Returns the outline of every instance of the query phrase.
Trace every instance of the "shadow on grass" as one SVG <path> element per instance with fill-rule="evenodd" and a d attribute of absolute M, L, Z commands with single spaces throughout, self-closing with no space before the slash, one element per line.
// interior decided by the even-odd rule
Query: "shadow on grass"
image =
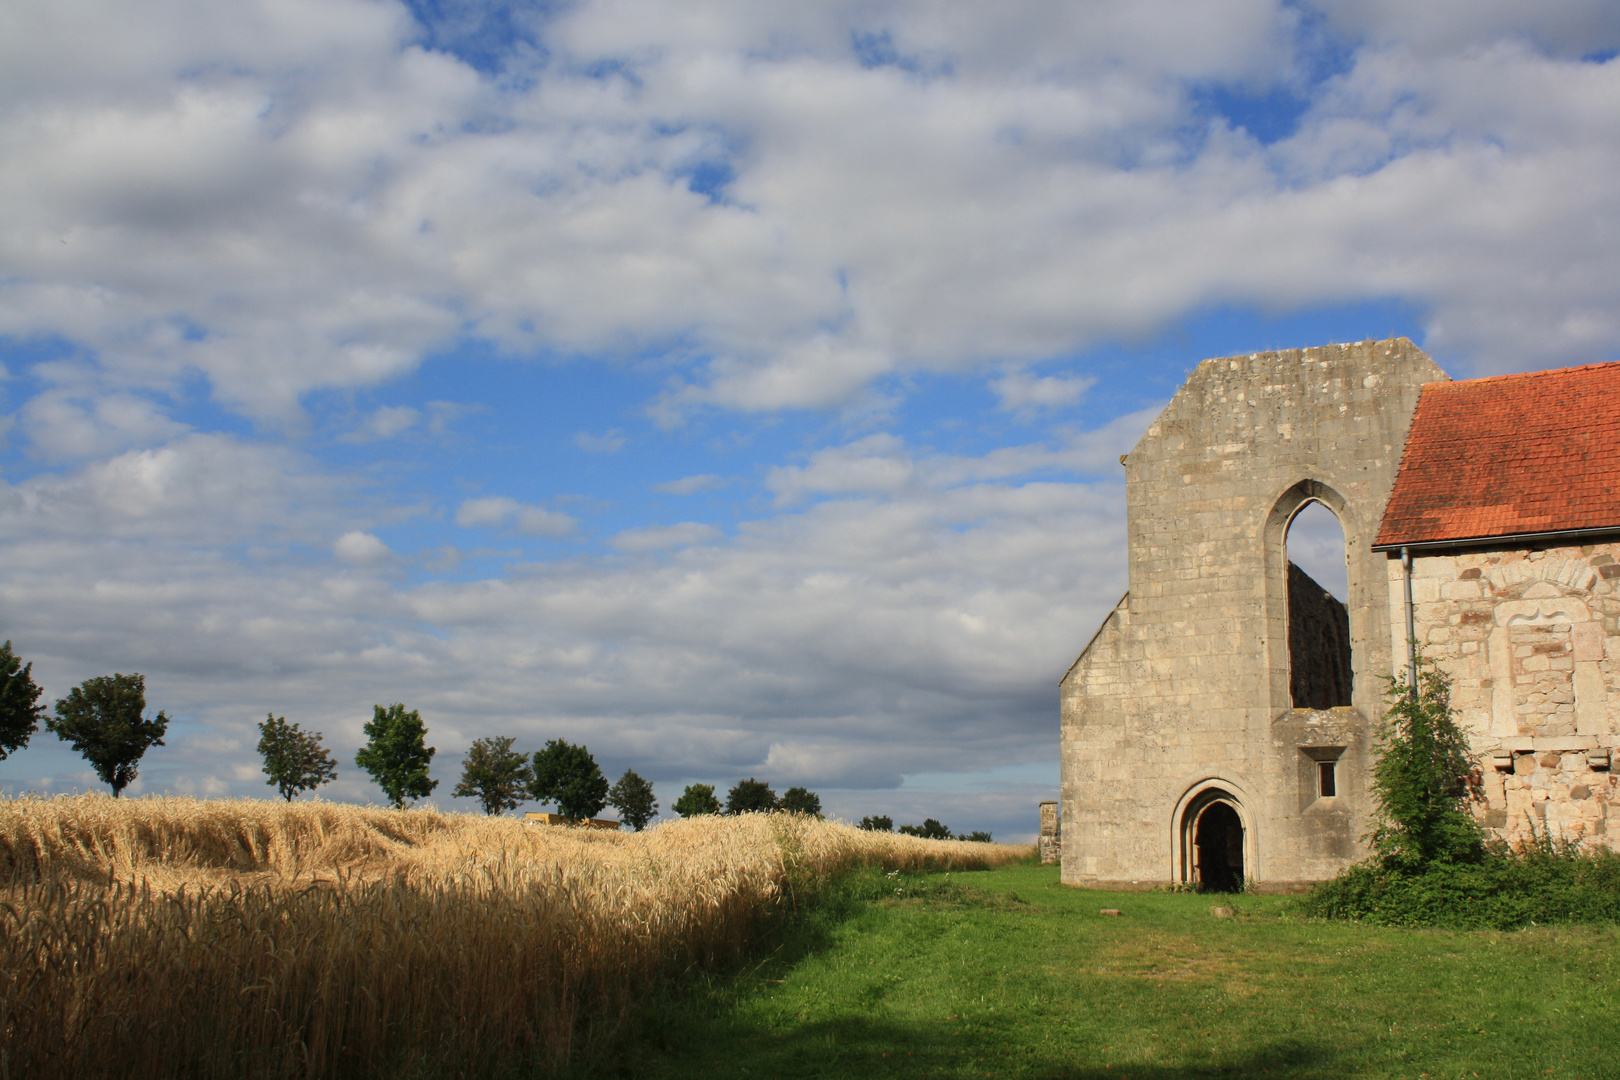
<path fill-rule="evenodd" d="M 631 1056 L 596 1074 L 653 1078 L 750 1076 L 792 1078 L 929 1077 L 982 1077 L 1072 1080 L 1192 1080 L 1196 1078 L 1286 1078 L 1290 1080 L 1325 1080 L 1347 1074 L 1334 1049 L 1294 1037 L 1232 1055 L 1215 1055 L 1201 1064 L 1158 1064 L 1112 1059 L 1108 1053 L 1009 1044 L 990 1032 L 951 1031 L 932 1024 L 905 1024 L 852 1015 L 825 1022 L 795 1025 L 790 1031 L 774 1032 L 722 1023 L 689 1029 L 659 1048 L 643 1043 Z"/>

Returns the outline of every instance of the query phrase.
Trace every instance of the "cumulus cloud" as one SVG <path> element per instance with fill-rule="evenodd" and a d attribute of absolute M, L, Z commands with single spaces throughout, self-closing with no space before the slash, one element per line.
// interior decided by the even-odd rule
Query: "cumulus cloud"
<path fill-rule="evenodd" d="M 185 431 L 185 426 L 172 420 L 152 401 L 142 397 L 118 392 L 80 397 L 64 392 L 44 392 L 31 398 L 21 411 L 21 423 L 32 447 L 48 460 L 79 459 L 100 456 L 129 446 L 163 442 Z"/>
<path fill-rule="evenodd" d="M 254 541 L 311 542 L 337 521 L 336 497 L 362 500 L 358 483 L 320 472 L 310 460 L 284 447 L 253 444 L 217 434 L 189 434 L 161 447 L 128 451 L 67 472 L 44 472 L 15 485 L 0 485 L 0 513 L 28 527 L 14 536 L 95 537 L 146 542 L 184 542 L 199 545 L 228 545 Z"/>
<path fill-rule="evenodd" d="M 1620 44 L 1620 12 L 1603 0 L 1567 0 L 1527 6 L 1508 0 L 1446 0 L 1423 4 L 1407 4 L 1394 0 L 1318 0 L 1313 6 L 1324 13 L 1337 28 L 1356 38 L 1384 44 L 1401 43 L 1435 51 L 1464 49 L 1508 39 L 1526 41 L 1576 59 Z"/>
<path fill-rule="evenodd" d="M 421 419 L 421 410 L 408 406 L 383 406 L 374 411 L 360 424 L 358 428 L 347 436 L 347 440 L 360 442 L 393 438 L 415 427 Z"/>
<path fill-rule="evenodd" d="M 768 472 L 764 485 L 775 494 L 777 505 L 793 504 L 812 494 L 896 494 L 914 481 L 915 469 L 899 438 L 890 433 L 872 435 L 842 446 L 823 449 L 812 454 L 808 463 L 802 466 L 776 466 Z"/>
<path fill-rule="evenodd" d="M 720 530 L 710 525 L 697 522 L 684 522 L 667 526 L 650 526 L 622 531 L 610 539 L 610 544 L 618 550 L 630 553 L 648 552 L 712 541 L 721 535 Z"/>
<path fill-rule="evenodd" d="M 254 722 L 270 709 L 324 732 L 341 761 L 351 757 L 372 704 L 401 700 L 423 711 L 446 762 L 473 738 L 509 733 L 531 748 L 554 736 L 588 743 L 611 772 L 631 765 L 663 786 L 693 778 L 730 783 L 745 775 L 823 789 L 833 813 L 869 813 L 923 801 L 895 788 L 905 774 L 970 770 L 1044 758 L 1051 747 L 1052 685 L 1120 590 L 1123 496 L 1116 481 L 1032 481 L 1005 462 L 983 469 L 1003 478 L 979 481 L 925 449 L 861 442 L 856 452 L 906 457 L 916 476 L 951 475 L 950 486 L 922 483 L 844 494 L 749 520 L 729 539 L 701 522 L 625 532 L 612 559 L 577 558 L 455 579 L 411 581 L 343 569 L 405 558 L 367 531 L 345 532 L 328 562 L 299 556 L 308 534 L 283 535 L 251 551 L 228 537 L 197 550 L 186 534 L 218 513 L 207 501 L 169 501 L 163 528 L 121 533 L 62 529 L 63 499 L 26 498 L 14 487 L 0 504 L 0 523 L 12 539 L 0 571 L 0 603 L 15 616 L 7 631 L 52 693 L 103 670 L 142 670 L 154 705 L 183 718 L 185 733 L 149 757 L 145 774 L 152 789 L 262 795 L 253 769 Z M 49 747 L 8 760 L 8 781 L 57 791 L 76 783 L 74 760 Z M 271 519 L 305 505 L 312 521 L 336 521 L 347 500 L 339 483 L 312 507 L 312 484 L 293 478 L 256 513 Z M 463 511 L 510 524 L 520 504 L 469 499 Z M 361 776 L 345 768 L 332 797 L 376 798 Z M 93 487 L 94 466 L 57 479 L 61 493 Z M 993 814 L 1002 791 L 952 804 Z M 117 459 L 126 471 L 146 460 L 137 454 Z"/>
<path fill-rule="evenodd" d="M 991 382 L 991 387 L 1000 398 L 1002 410 L 1024 413 L 1045 409 L 1063 408 L 1077 403 L 1096 380 L 1088 377 L 1047 376 L 1039 377 L 1023 372 L 1013 372 Z"/>
<path fill-rule="evenodd" d="M 576 520 L 568 514 L 522 503 L 508 497 L 493 496 L 466 500 L 458 508 L 455 518 L 456 524 L 465 527 L 491 527 L 539 537 L 559 537 L 569 535 L 577 526 Z"/>
<path fill-rule="evenodd" d="M 1272 309 L 1398 296 L 1420 309 L 1435 341 L 1492 371 L 1602 357 L 1616 348 L 1616 253 L 1598 240 L 1618 213 L 1604 181 L 1620 164 L 1615 115 L 1620 64 L 1583 61 L 1620 43 L 1619 19 L 1598 0 L 1539 5 L 1324 2 L 1322 26 L 1307 34 L 1299 6 L 1274 2 L 1037 4 L 758 5 L 719 0 L 683 6 L 678 19 L 631 0 L 598 0 L 516 18 L 539 49 L 511 51 L 507 79 L 491 79 L 442 48 L 396 3 L 266 0 L 206 13 L 191 0 L 159 0 L 134 21 L 112 0 L 12 4 L 0 59 L 9 106 L 0 127 L 0 334 L 60 337 L 86 350 L 109 383 L 156 388 L 201 371 L 219 399 L 257 417 L 293 418 L 309 389 L 376 385 L 469 333 L 508 353 L 626 358 L 664 349 L 683 359 L 657 409 L 670 424 L 698 406 L 754 411 L 842 405 L 894 373 L 1037 361 L 1160 328 L 1198 307 L 1232 302 Z M 1307 105 L 1290 138 L 1266 148 L 1209 114 L 1196 90 L 1214 84 L 1257 94 L 1281 85 Z M 1325 79 L 1309 74 L 1311 33 L 1338 35 L 1344 70 Z M 1008 398 L 1070 396 L 1073 385 L 1007 381 Z M 404 413 L 371 418 L 396 434 Z"/>
<path fill-rule="evenodd" d="M 600 435 L 583 432 L 577 432 L 573 439 L 574 444 L 579 448 L 588 452 L 610 454 L 617 452 L 628 443 L 622 429 L 612 429 Z"/>
<path fill-rule="evenodd" d="M 716 490 L 727 485 L 729 480 L 714 474 L 698 474 L 655 485 L 654 490 L 668 494 L 687 495 Z"/>
<path fill-rule="evenodd" d="M 386 544 L 372 533 L 361 531 L 351 531 L 340 536 L 333 546 L 333 554 L 340 560 L 351 564 L 363 566 L 376 565 L 387 561 L 391 557 L 392 553 Z"/>
<path fill-rule="evenodd" d="M 1162 404 L 1121 416 L 1096 430 L 1060 432 L 1058 438 L 1044 442 L 1001 447 L 978 456 L 918 452 L 893 433 L 876 434 L 811 453 L 807 464 L 775 466 L 768 470 L 764 483 L 779 506 L 795 505 L 813 496 L 845 495 L 892 496 L 909 490 L 941 489 L 969 483 L 1008 479 L 1050 469 L 1085 475 L 1108 474 L 1116 468 L 1118 455 L 1129 451 Z"/>
<path fill-rule="evenodd" d="M 194 725 L 166 775 L 202 791 L 252 791 L 249 722 L 271 707 L 303 716 L 348 751 L 372 704 L 408 698 L 452 747 L 488 733 L 584 739 L 657 778 L 746 774 L 856 786 L 1051 753 L 1054 680 L 1123 586 L 1117 454 L 1129 449 L 1148 414 L 1083 424 L 1089 345 L 1157 333 L 1211 306 L 1281 311 L 1391 299 L 1414 311 L 1436 356 L 1486 373 L 1608 358 L 1620 343 L 1619 205 L 1620 15 L 1600 0 L 1408 4 L 1385 0 L 1039 3 L 694 0 L 679 7 L 601 0 L 512 12 L 524 42 L 482 53 L 392 1 L 22 0 L 0 14 L 0 324 L 11 435 L 28 464 L 0 484 L 0 593 L 14 636 L 57 692 L 88 675 L 135 668 Z M 873 420 L 863 435 L 759 462 L 769 510 L 723 537 L 702 523 L 622 528 L 613 553 L 473 570 L 483 557 L 386 551 L 372 481 L 310 465 L 304 405 L 321 391 L 366 392 L 466 345 L 474 354 L 652 372 L 643 406 L 671 429 L 721 413 L 846 408 L 875 394 L 898 401 L 915 371 L 986 378 L 1010 413 L 1074 423 L 979 453 L 939 451 Z M 544 538 L 578 534 L 573 516 L 505 496 L 460 500 L 456 525 Z M 442 431 L 471 406 L 434 402 L 376 408 L 354 422 L 355 443 Z M 1217 92 L 1299 104 L 1266 142 L 1210 104 Z M 180 403 L 198 383 L 255 435 L 215 433 Z M 405 580 L 352 569 L 385 560 L 450 577 Z M 725 480 L 707 472 L 657 485 L 668 495 L 715 490 Z M 579 436 L 584 449 L 619 449 L 617 429 Z M 363 799 L 371 790 L 347 773 L 333 793 Z M 41 773 L 75 784 L 72 760 Z"/>

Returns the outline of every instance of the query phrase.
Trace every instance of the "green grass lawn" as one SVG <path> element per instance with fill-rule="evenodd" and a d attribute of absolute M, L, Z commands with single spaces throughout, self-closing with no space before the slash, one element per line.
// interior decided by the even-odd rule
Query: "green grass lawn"
<path fill-rule="evenodd" d="M 1114 1080 L 1183 1077 L 1620 1077 L 1620 931 L 1613 927 L 1464 932 L 1398 930 L 1291 919 L 1286 898 L 1084 891 L 1059 887 L 1056 868 L 1024 865 L 996 871 L 855 880 L 794 926 L 772 956 L 746 971 L 682 990 L 640 1018 L 626 1054 L 603 1072 L 640 1077 L 1058 1077 Z M 1236 908 L 1237 918 L 1212 918 L 1215 903 Z"/>

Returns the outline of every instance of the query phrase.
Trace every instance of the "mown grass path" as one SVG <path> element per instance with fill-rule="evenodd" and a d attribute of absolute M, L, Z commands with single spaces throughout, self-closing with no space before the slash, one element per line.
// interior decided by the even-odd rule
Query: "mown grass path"
<path fill-rule="evenodd" d="M 1054 869 L 1024 865 L 996 871 L 865 879 L 807 923 L 765 963 L 671 1000 L 646 1021 L 627 1056 L 609 1071 L 641 1077 L 1005 1077 L 1158 1080 L 1199 1077 L 1620 1078 L 1620 931 L 1613 927 L 1533 929 L 1512 933 L 1395 930 L 1289 919 L 1286 898 L 1095 892 L 1061 888 Z M 1236 908 L 1233 920 L 1210 916 L 1214 903 Z"/>

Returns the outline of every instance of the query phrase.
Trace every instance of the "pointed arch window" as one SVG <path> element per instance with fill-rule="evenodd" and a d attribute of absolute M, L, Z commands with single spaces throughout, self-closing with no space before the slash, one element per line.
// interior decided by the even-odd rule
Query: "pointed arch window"
<path fill-rule="evenodd" d="M 1326 505 L 1313 499 L 1305 502 L 1289 521 L 1286 535 L 1290 690 L 1293 708 L 1320 709 L 1348 706 L 1352 703 L 1352 654 L 1347 604 L 1347 551 L 1344 531 L 1336 515 Z"/>

